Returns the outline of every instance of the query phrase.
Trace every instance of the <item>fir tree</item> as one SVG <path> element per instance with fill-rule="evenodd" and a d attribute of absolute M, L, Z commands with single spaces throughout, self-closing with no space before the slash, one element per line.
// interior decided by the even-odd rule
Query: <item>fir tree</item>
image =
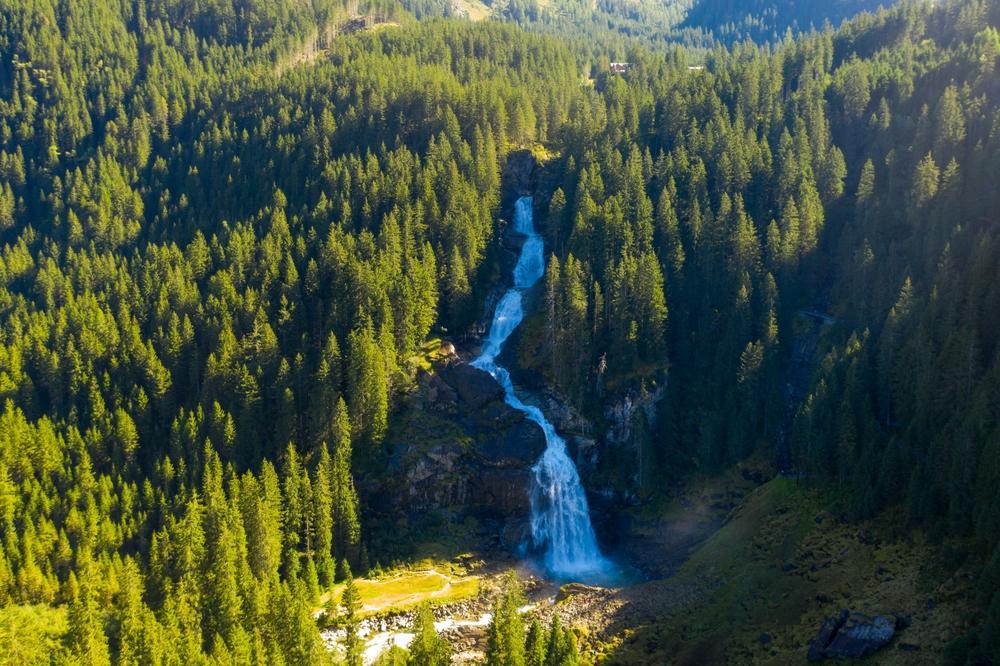
<path fill-rule="evenodd" d="M 447 666 L 451 661 L 451 648 L 448 642 L 437 634 L 434 625 L 434 619 L 429 604 L 424 603 L 418 610 L 413 630 L 415 636 L 409 647 L 410 654 L 407 663 L 412 666 Z"/>
<path fill-rule="evenodd" d="M 488 640 L 486 652 L 486 663 L 490 666 L 522 666 L 526 663 L 525 646 L 525 634 L 523 622 L 520 616 L 519 609 L 523 602 L 523 596 L 515 574 L 511 572 L 505 577 L 503 589 L 494 605 L 493 614 L 488 630 Z"/>

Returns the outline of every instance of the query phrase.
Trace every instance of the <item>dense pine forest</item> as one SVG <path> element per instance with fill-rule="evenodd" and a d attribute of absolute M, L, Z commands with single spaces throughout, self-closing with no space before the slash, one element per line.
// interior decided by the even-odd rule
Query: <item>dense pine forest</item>
<path fill-rule="evenodd" d="M 1000 664 L 1000 190 L 1000 3 L 992 1 L 909 2 L 791 38 L 791 33 L 876 6 L 845 0 L 824 15 L 810 3 L 676 3 L 654 9 L 597 3 L 611 19 L 588 40 L 594 15 L 578 8 L 552 13 L 510 2 L 484 23 L 455 19 L 450 8 L 390 2 L 13 0 L 0 13 L 0 662 L 32 664 L 361 663 L 355 579 L 403 556 L 398 542 L 420 537 L 386 525 L 365 490 L 392 472 L 389 441 L 402 405 L 418 388 L 429 339 L 473 347 L 503 282 L 510 199 L 504 180 L 512 154 L 530 151 L 537 162 L 536 221 L 546 246 L 546 272 L 512 353 L 523 374 L 602 429 L 611 396 L 662 392 L 652 417 L 640 413 L 630 431 L 635 454 L 600 459 L 596 477 L 645 503 L 689 475 L 717 473 L 751 457 L 817 491 L 846 522 L 891 514 L 900 527 L 952 544 L 979 581 L 973 621 L 948 640 L 950 664 Z M 507 580 L 490 628 L 487 658 L 493 664 L 577 664 L 577 636 L 556 621 L 521 627 L 519 586 Z M 409 655 L 390 650 L 383 663 L 447 664 L 451 649 L 436 638 L 430 608 L 422 609 Z M 346 650 L 328 650 L 319 631 L 329 626 L 346 631 Z M 795 378 L 792 358 L 805 339 L 817 349 Z M 652 25 L 642 12 L 659 11 L 655 33 L 612 25 Z M 325 592 L 346 585 L 338 610 Z"/>

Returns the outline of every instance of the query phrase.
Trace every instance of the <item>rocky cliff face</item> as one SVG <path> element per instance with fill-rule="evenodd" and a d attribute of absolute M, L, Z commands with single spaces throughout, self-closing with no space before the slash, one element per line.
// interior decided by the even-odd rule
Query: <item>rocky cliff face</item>
<path fill-rule="evenodd" d="M 665 373 L 647 388 L 634 388 L 606 396 L 602 406 L 602 418 L 595 422 L 583 416 L 562 399 L 550 391 L 542 389 L 541 406 L 558 431 L 566 440 L 588 494 L 594 524 L 599 533 L 612 538 L 625 527 L 613 516 L 620 516 L 619 507 L 638 505 L 642 484 L 642 474 L 651 438 L 655 436 L 659 403 L 665 398 L 667 377 Z"/>
<path fill-rule="evenodd" d="M 513 199 L 523 196 L 528 196 L 536 194 L 538 177 L 537 161 L 529 149 L 511 152 L 507 157 L 502 176 L 505 203 L 508 198 Z"/>
<path fill-rule="evenodd" d="M 505 537 L 503 545 L 515 550 L 526 534 L 532 466 L 545 448 L 544 434 L 539 427 L 503 402 L 503 391 L 490 375 L 451 355 L 417 378 L 417 388 L 408 398 L 387 438 L 391 454 L 387 479 L 376 492 L 382 497 L 381 505 L 394 512 L 411 515 L 438 510 L 457 520 L 467 515 L 494 522 Z"/>
<path fill-rule="evenodd" d="M 406 398 L 385 441 L 390 451 L 388 474 L 380 475 L 380 485 L 366 493 L 383 511 L 415 518 L 433 511 L 457 523 L 474 516 L 490 534 L 499 536 L 498 545 L 515 552 L 527 545 L 530 534 L 530 494 L 533 466 L 545 448 L 544 434 L 538 426 L 503 401 L 503 391 L 493 378 L 450 353 L 418 376 L 416 389 Z M 588 492 L 595 528 L 608 539 L 627 527 L 611 519 L 621 506 L 638 503 L 643 451 L 655 427 L 657 408 L 665 393 L 665 376 L 650 390 L 633 390 L 607 397 L 601 423 L 592 423 L 551 392 L 536 392 L 533 397 L 566 440 Z"/>

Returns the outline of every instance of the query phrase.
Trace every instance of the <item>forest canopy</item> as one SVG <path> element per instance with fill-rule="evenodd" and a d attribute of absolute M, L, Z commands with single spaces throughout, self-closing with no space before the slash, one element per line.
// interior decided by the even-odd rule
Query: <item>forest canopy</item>
<path fill-rule="evenodd" d="M 358 480 L 384 473 L 389 452 L 382 443 L 400 397 L 413 387 L 412 359 L 431 335 L 461 339 L 476 328 L 501 262 L 503 168 L 514 149 L 545 151 L 553 179 L 537 206 L 548 262 L 539 308 L 528 321 L 517 354 L 575 409 L 595 415 L 606 392 L 655 387 L 670 377 L 655 425 L 637 429 L 639 461 L 622 472 L 641 494 L 655 492 L 656 480 L 723 467 L 758 453 L 822 486 L 838 485 L 853 519 L 902 505 L 908 524 L 967 539 L 988 581 L 1000 577 L 1000 272 L 995 174 L 1000 172 L 1000 4 L 978 0 L 904 4 L 766 47 L 738 39 L 770 39 L 790 25 L 747 22 L 716 1 L 699 10 L 733 18 L 716 35 L 731 48 L 702 43 L 704 67 L 692 67 L 679 45 L 630 44 L 627 71 L 618 72 L 570 27 L 559 36 L 526 31 L 508 21 L 411 20 L 422 12 L 389 3 L 350 7 L 332 2 L 67 2 L 15 0 L 0 7 L 0 606 L 32 610 L 38 622 L 65 629 L 23 649 L 24 662 L 91 663 L 322 663 L 329 660 L 311 612 L 322 589 L 393 555 L 372 541 Z M 787 360 L 805 310 L 835 321 L 791 411 L 785 398 Z M 1000 594 L 994 586 L 982 594 L 984 628 L 958 647 L 969 660 L 1000 653 Z M 355 12 L 377 12 L 398 27 L 338 35 L 336 27 Z M 322 56 L 297 65 L 303 44 L 322 48 Z M 534 10 L 511 3 L 505 8 L 515 24 Z"/>

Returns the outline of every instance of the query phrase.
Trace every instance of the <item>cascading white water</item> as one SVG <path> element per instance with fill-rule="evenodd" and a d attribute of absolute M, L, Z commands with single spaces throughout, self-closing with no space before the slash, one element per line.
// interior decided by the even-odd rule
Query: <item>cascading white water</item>
<path fill-rule="evenodd" d="M 545 567 L 558 578 L 596 579 L 604 577 L 610 566 L 599 550 L 590 518 L 588 503 L 575 465 L 568 455 L 565 442 L 537 407 L 523 403 L 516 394 L 508 371 L 495 362 L 505 342 L 523 319 L 522 296 L 544 274 L 543 240 L 533 227 L 532 197 L 522 197 L 515 204 L 514 229 L 527 237 L 513 273 L 514 283 L 498 303 L 491 326 L 479 357 L 472 362 L 473 366 L 490 373 L 504 389 L 507 404 L 523 413 L 543 429 L 547 447 L 533 468 L 535 482 L 530 496 L 532 537 L 537 547 L 545 547 Z"/>

